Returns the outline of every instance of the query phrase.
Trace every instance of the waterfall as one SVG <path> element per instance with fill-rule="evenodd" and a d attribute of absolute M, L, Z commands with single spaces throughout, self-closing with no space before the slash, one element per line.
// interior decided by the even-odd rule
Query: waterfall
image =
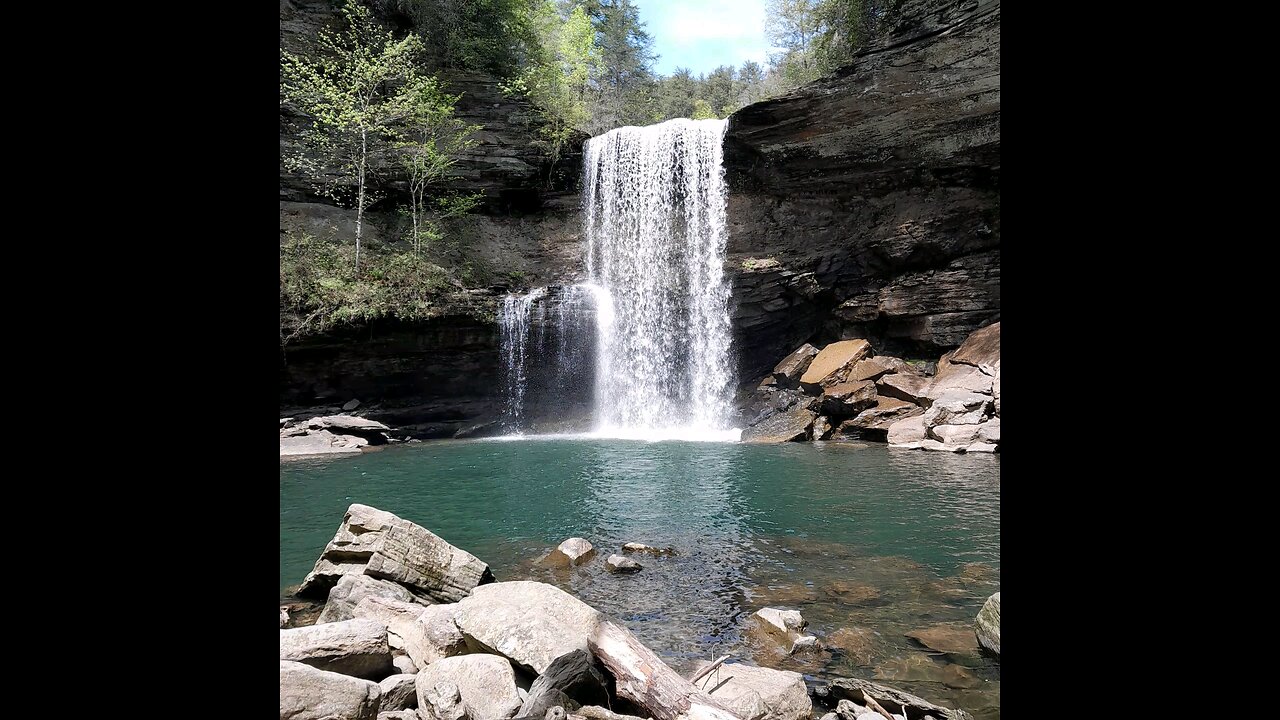
<path fill-rule="evenodd" d="M 546 288 L 537 288 L 525 295 L 507 295 L 499 310 L 500 340 L 503 351 L 503 369 L 506 382 L 506 413 L 503 424 L 510 430 L 519 431 L 523 418 L 524 400 L 528 385 L 529 367 L 529 353 L 531 318 L 534 302 L 546 294 Z"/>
<path fill-rule="evenodd" d="M 516 435 L 527 429 L 526 402 L 543 414 L 552 409 L 573 414 L 576 391 L 591 391 L 593 436 L 651 439 L 737 440 L 741 430 L 731 428 L 730 290 L 724 276 L 727 190 L 724 181 L 722 142 L 728 121 L 678 119 L 647 127 L 623 127 L 589 140 L 585 146 L 583 195 L 586 283 L 535 289 L 523 295 L 511 294 L 502 303 L 500 318 L 507 398 L 506 429 Z"/>
<path fill-rule="evenodd" d="M 736 439 L 739 433 L 729 427 L 731 401 L 729 288 L 724 275 L 727 190 L 724 181 L 722 141 L 728 121 L 675 119 L 653 126 L 619 128 L 588 141 L 584 151 L 584 213 L 587 276 L 611 298 L 608 308 L 596 310 L 609 315 L 607 324 L 599 314 L 596 376 L 595 431 L 602 435 L 645 438 Z"/>

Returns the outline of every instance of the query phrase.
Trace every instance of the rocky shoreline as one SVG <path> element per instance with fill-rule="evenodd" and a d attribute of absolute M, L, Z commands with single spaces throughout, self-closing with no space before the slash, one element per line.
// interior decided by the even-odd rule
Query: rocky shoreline
<path fill-rule="evenodd" d="M 814 720 L 865 720 L 869 718 L 971 718 L 967 712 L 945 708 L 891 687 L 855 678 L 838 678 L 811 687 L 799 673 L 738 663 L 728 656 L 704 663 L 686 678 L 676 673 L 623 625 L 552 584 L 528 581 L 498 582 L 486 563 L 416 524 L 376 508 L 354 503 L 296 594 L 324 607 L 319 613 L 292 613 L 299 603 L 281 603 L 280 710 L 281 719 L 358 718 L 385 720 L 640 720 Z M 644 572 L 638 558 L 661 562 L 683 551 L 628 542 L 615 553 L 600 553 L 584 538 L 570 538 L 538 560 L 540 564 L 570 569 L 590 563 L 620 564 L 633 572 Z M 752 617 L 754 633 L 789 655 L 817 650 L 819 639 L 805 633 L 807 623 L 795 609 L 764 607 Z M 970 634 L 996 655 L 999 651 L 999 596 L 998 592 L 984 606 Z M 921 643 L 945 643 L 928 636 Z"/>

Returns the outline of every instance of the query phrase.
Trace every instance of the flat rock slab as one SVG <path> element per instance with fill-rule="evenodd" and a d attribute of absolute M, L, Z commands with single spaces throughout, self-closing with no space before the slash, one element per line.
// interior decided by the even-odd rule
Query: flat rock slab
<path fill-rule="evenodd" d="M 823 411 L 833 418 L 845 418 L 852 417 L 875 405 L 877 398 L 877 389 L 875 384 L 870 380 L 839 383 L 825 389 L 822 400 Z"/>
<path fill-rule="evenodd" d="M 946 623 L 936 625 L 926 628 L 905 633 L 906 637 L 915 640 L 929 649 L 944 653 L 967 654 L 974 654 L 979 650 L 973 627 L 967 624 Z"/>
<path fill-rule="evenodd" d="M 303 435 L 296 435 L 280 438 L 280 456 L 295 456 L 337 454 L 360 454 L 362 445 L 355 442 L 355 438 L 347 436 L 336 435 L 327 431 L 311 431 Z"/>
<path fill-rule="evenodd" d="M 361 417 L 346 415 L 335 415 L 311 418 L 307 423 L 310 428 L 325 428 L 348 431 L 373 432 L 388 432 L 392 429 L 382 423 Z"/>
<path fill-rule="evenodd" d="M 871 351 L 870 343 L 865 338 L 841 341 L 829 344 L 814 358 L 800 380 L 801 387 L 813 394 L 820 393 L 822 387 L 836 384 L 844 380 L 853 364 L 869 355 Z"/>
<path fill-rule="evenodd" d="M 298 595 L 326 595 L 344 574 L 361 574 L 397 582 L 416 594 L 440 603 L 456 602 L 467 596 L 475 586 L 494 580 L 489 567 L 473 555 L 450 544 L 421 526 L 384 511 L 363 504 L 352 504 L 348 509 L 337 532 L 298 591 Z"/>
<path fill-rule="evenodd" d="M 540 675 L 559 657 L 575 650 L 590 652 L 588 640 L 596 631 L 604 616 L 577 598 L 549 584 L 529 581 L 514 581 L 477 586 L 470 597 L 459 602 L 455 622 L 471 649 L 499 654 Z"/>
<path fill-rule="evenodd" d="M 382 678 L 393 671 L 387 628 L 380 623 L 364 619 L 353 620 L 280 630 L 280 659 L 300 662 L 320 669 L 363 678 Z"/>
<path fill-rule="evenodd" d="M 892 446 L 917 447 L 926 437 L 926 432 L 923 415 L 897 420 L 887 427 L 887 441 Z"/>
<path fill-rule="evenodd" d="M 280 720 L 376 720 L 380 709 L 381 689 L 377 683 L 338 673 L 321 670 L 299 662 L 281 660 L 280 665 L 279 692 Z"/>
<path fill-rule="evenodd" d="M 930 403 L 929 391 L 933 383 L 932 378 L 906 374 L 889 374 L 877 379 L 877 388 L 880 395 L 892 397 L 919 405 L 926 406 Z"/>
<path fill-rule="evenodd" d="M 699 687 L 709 691 L 710 695 L 744 720 L 808 720 L 813 709 L 802 674 L 740 664 L 725 664 L 697 683 Z M 704 663 L 698 668 L 699 672 L 711 663 Z"/>

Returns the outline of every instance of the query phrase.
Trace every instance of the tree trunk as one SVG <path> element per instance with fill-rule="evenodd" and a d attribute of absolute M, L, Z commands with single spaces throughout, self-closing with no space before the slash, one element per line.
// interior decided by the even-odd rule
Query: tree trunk
<path fill-rule="evenodd" d="M 358 272 L 361 249 L 362 221 L 365 199 L 365 180 L 367 156 L 367 130 L 362 127 L 361 132 L 361 152 L 358 167 L 358 189 L 357 212 L 355 271 Z"/>
<path fill-rule="evenodd" d="M 683 716 L 687 720 L 741 720 L 717 701 L 677 674 L 627 630 L 610 621 L 603 621 L 589 640 L 590 649 L 613 674 L 617 680 L 616 694 L 643 708 L 657 720 L 674 720 Z"/>

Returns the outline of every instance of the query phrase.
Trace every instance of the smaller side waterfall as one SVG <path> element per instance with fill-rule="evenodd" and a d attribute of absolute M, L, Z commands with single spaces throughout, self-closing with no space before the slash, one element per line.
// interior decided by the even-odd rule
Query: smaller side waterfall
<path fill-rule="evenodd" d="M 522 434 L 529 431 L 534 422 L 543 421 L 555 424 L 584 425 L 586 414 L 592 404 L 601 308 L 608 319 L 612 303 L 603 288 L 589 284 L 535 288 L 524 294 L 512 294 L 503 299 L 499 312 L 506 407 L 503 423 L 505 434 Z"/>
<path fill-rule="evenodd" d="M 537 288 L 524 295 L 509 295 L 504 299 L 499 312 L 499 320 L 501 331 L 501 346 L 504 350 L 503 357 L 503 369 L 506 380 L 507 403 L 504 424 L 510 431 L 517 431 L 523 419 L 524 400 L 528 385 L 531 316 L 534 302 L 546 294 L 546 288 Z"/>

